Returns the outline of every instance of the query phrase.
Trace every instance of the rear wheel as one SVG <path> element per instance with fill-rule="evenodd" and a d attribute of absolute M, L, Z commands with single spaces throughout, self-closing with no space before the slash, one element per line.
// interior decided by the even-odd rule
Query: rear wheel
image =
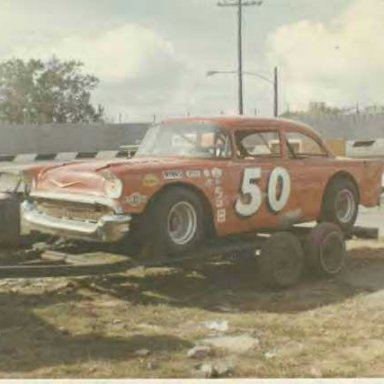
<path fill-rule="evenodd" d="M 304 258 L 303 250 L 300 241 L 296 236 L 289 232 L 280 232 L 271 235 L 262 245 L 260 254 L 258 258 L 258 264 L 260 277 L 265 285 L 271 288 L 278 289 L 282 289 L 287 288 L 297 283 L 301 276 Z"/>
<path fill-rule="evenodd" d="M 176 255 L 191 249 L 204 239 L 206 235 L 203 205 L 199 197 L 195 192 L 183 187 L 175 187 L 167 190 L 150 206 L 144 221 L 143 236 L 144 234 L 143 243 L 149 246 L 151 255 L 155 256 L 162 255 Z"/>
<path fill-rule="evenodd" d="M 356 220 L 358 212 L 358 192 L 357 188 L 353 182 L 346 178 L 336 178 L 327 188 L 324 197 L 321 213 L 320 222 L 330 222 L 336 224 L 345 232 L 350 232 Z"/>

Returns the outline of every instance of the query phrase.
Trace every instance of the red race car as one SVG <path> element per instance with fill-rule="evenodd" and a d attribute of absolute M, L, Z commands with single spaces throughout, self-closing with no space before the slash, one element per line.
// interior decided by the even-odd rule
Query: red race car
<path fill-rule="evenodd" d="M 355 223 L 359 204 L 369 207 L 379 204 L 383 167 L 381 162 L 374 160 L 357 160 L 336 157 L 314 130 L 303 124 L 287 120 L 238 117 L 194 118 L 169 120 L 153 126 L 149 129 L 136 155 L 130 159 L 107 161 L 100 160 L 57 164 L 48 167 L 32 168 L 31 175 L 33 179 L 30 195 L 21 207 L 24 221 L 31 229 L 63 236 L 108 242 L 136 237 L 140 241 L 151 246 L 154 251 L 173 254 L 190 249 L 208 237 L 219 237 L 248 232 L 266 232 L 289 227 L 295 224 L 317 220 L 335 223 L 344 231 L 349 231 Z"/>

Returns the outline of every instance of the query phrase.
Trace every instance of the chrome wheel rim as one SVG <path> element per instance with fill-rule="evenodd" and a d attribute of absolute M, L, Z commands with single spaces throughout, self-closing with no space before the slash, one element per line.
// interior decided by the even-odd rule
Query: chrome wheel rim
<path fill-rule="evenodd" d="M 175 244 L 180 245 L 184 245 L 191 241 L 196 234 L 197 226 L 197 217 L 195 209 L 190 203 L 183 201 L 184 202 L 179 202 L 172 207 L 169 212 L 167 221 L 168 231 L 170 238 Z"/>
<path fill-rule="evenodd" d="M 343 223 L 347 223 L 351 221 L 354 215 L 355 211 L 355 199 L 353 193 L 347 189 L 342 189 L 337 195 L 335 203 L 336 210 L 336 214 L 339 221 Z"/>

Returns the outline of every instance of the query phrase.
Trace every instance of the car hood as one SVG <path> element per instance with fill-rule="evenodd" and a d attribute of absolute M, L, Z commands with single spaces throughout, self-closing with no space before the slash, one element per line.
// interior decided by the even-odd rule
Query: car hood
<path fill-rule="evenodd" d="M 39 173 L 35 182 L 34 191 L 44 191 L 66 193 L 78 193 L 90 195 L 104 196 L 104 185 L 107 178 L 112 174 L 120 179 L 125 183 L 130 183 L 131 179 L 153 172 L 172 170 L 200 168 L 216 164 L 216 160 L 208 159 L 199 159 L 168 157 L 164 158 L 140 157 L 136 157 L 131 159 L 102 160 L 62 163 L 43 168 Z"/>

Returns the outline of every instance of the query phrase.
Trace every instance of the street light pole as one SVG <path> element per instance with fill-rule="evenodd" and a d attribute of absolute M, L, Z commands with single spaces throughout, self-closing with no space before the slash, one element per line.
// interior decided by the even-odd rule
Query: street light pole
<path fill-rule="evenodd" d="M 279 84 L 278 71 L 278 67 L 274 67 L 273 80 L 263 75 L 253 72 L 245 71 L 241 71 L 241 81 L 244 75 L 248 75 L 257 77 L 273 85 L 273 116 L 278 118 L 279 112 L 279 105 L 278 101 L 279 97 Z M 205 74 L 208 76 L 212 76 L 218 74 L 235 74 L 239 71 L 231 70 L 221 71 L 215 70 L 210 70 Z M 241 92 L 239 92 L 239 107 L 243 105 L 243 100 L 241 96 Z M 239 112 L 242 112 L 242 108 L 239 108 Z M 239 88 L 239 90 L 243 88 Z"/>
<path fill-rule="evenodd" d="M 240 115 L 243 115 L 243 81 L 242 58 L 242 0 L 238 0 L 238 103 L 239 103 L 238 107 L 238 111 Z"/>

